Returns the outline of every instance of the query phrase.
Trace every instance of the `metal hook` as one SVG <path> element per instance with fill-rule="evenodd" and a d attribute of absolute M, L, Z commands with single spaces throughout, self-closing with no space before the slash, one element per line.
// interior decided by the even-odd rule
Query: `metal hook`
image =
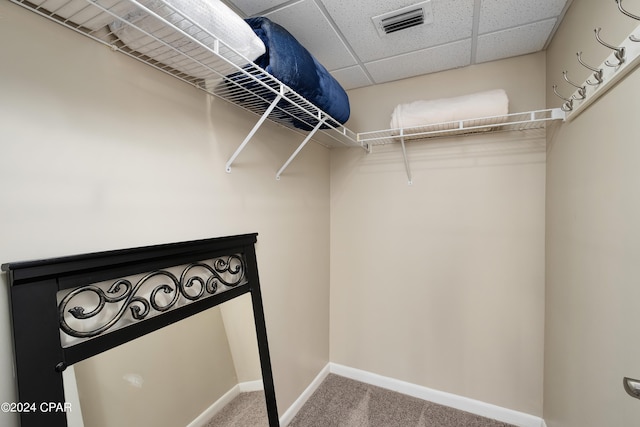
<path fill-rule="evenodd" d="M 569 99 L 566 98 L 557 92 L 557 85 L 553 85 L 553 90 L 556 96 L 557 96 L 565 101 L 567 101 L 562 105 L 561 109 L 566 112 L 569 112 L 573 110 L 573 103 L 574 99 L 573 98 Z"/>
<path fill-rule="evenodd" d="M 631 18 L 636 20 L 640 20 L 640 17 L 632 14 L 623 8 L 622 4 L 622 0 L 615 0 L 616 4 L 618 5 L 618 9 L 625 15 Z"/>
<path fill-rule="evenodd" d="M 606 65 L 612 67 L 617 67 L 621 65 L 625 62 L 625 47 L 619 47 L 613 46 L 605 42 L 601 39 L 599 35 L 601 28 L 599 27 L 594 29 L 595 35 L 598 42 L 604 46 L 608 48 L 613 50 L 615 58 L 619 61 L 618 64 L 612 64 L 608 61 L 604 61 Z"/>
<path fill-rule="evenodd" d="M 586 68 L 594 72 L 594 78 L 596 79 L 596 83 L 594 83 L 588 80 L 585 82 L 589 84 L 589 85 L 596 86 L 602 83 L 603 83 L 603 70 L 592 67 L 584 62 L 583 61 L 581 57 L 582 53 L 583 52 L 577 52 L 577 56 L 578 62 Z"/>
<path fill-rule="evenodd" d="M 569 102 L 573 100 L 571 99 L 565 98 L 565 97 L 558 93 L 557 89 L 557 85 L 553 85 L 552 87 L 555 94 L 557 96 L 565 101 Z"/>
<path fill-rule="evenodd" d="M 572 94 L 572 99 L 579 100 L 584 100 L 586 97 L 586 86 L 584 85 L 581 86 L 574 83 L 567 77 L 567 71 L 563 71 L 562 73 L 564 78 L 569 84 L 578 89 L 577 91 L 579 96 L 579 98 Z"/>
<path fill-rule="evenodd" d="M 632 14 L 623 8 L 622 4 L 622 0 L 615 0 L 616 4 L 618 5 L 618 9 L 625 15 L 631 18 L 636 20 L 640 20 L 640 16 L 639 16 Z M 640 38 L 638 38 L 633 35 L 631 35 L 628 39 L 634 42 L 640 42 Z"/>

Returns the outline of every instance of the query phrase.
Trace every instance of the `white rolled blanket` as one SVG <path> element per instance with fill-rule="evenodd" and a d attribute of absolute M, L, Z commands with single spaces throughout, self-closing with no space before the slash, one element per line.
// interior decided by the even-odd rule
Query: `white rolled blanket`
<path fill-rule="evenodd" d="M 229 59 L 237 65 L 242 66 L 264 54 L 266 50 L 265 45 L 246 22 L 231 9 L 219 0 L 165 0 L 190 20 L 199 25 L 195 26 L 158 0 L 143 0 L 141 3 L 206 46 L 213 48 L 214 40 L 209 34 L 215 36 L 243 57 L 229 55 Z M 149 57 L 195 77 L 206 77 L 210 74 L 206 67 L 196 65 L 193 61 L 186 59 L 169 47 L 149 37 L 122 21 L 116 21 L 109 26 L 117 37 L 130 48 Z M 204 48 L 140 9 L 137 9 L 123 17 L 124 21 L 129 22 L 146 32 L 160 37 L 174 48 L 187 53 L 194 58 L 205 58 L 209 56 Z M 207 33 L 202 31 L 198 26 L 202 27 Z"/>
<path fill-rule="evenodd" d="M 398 105 L 393 111 L 390 124 L 390 128 L 394 129 L 418 127 L 441 123 L 479 118 L 508 115 L 508 98 L 504 90 L 498 89 L 456 97 L 431 100 L 422 100 Z"/>

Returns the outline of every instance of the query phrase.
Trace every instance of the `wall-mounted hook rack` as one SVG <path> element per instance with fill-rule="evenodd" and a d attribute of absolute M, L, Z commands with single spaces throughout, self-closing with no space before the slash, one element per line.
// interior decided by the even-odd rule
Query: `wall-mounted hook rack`
<path fill-rule="evenodd" d="M 570 98 L 573 102 L 570 109 L 565 109 L 566 103 L 562 105 L 566 113 L 566 121 L 570 121 L 576 117 L 598 98 L 604 94 L 623 78 L 640 64 L 640 43 L 636 43 L 634 39 L 634 34 L 640 34 L 640 24 L 617 46 L 614 46 L 602 41 L 599 35 L 599 29 L 594 29 L 597 41 L 612 50 L 609 56 L 601 63 L 599 67 L 594 67 L 587 64 L 581 58 L 581 52 L 577 52 L 577 58 L 581 65 L 594 72 L 582 85 L 568 82 L 577 88 Z M 592 76 L 595 80 L 595 82 L 591 80 Z"/>

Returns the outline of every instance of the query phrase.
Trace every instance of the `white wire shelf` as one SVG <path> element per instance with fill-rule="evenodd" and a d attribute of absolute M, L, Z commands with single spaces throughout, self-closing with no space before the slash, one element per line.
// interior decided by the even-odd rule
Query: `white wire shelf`
<path fill-rule="evenodd" d="M 114 50 L 127 55 L 211 94 L 234 104 L 261 117 L 259 124 L 269 120 L 308 136 L 301 146 L 307 143 L 313 133 L 318 132 L 314 140 L 329 147 L 359 147 L 356 134 L 288 87 L 241 55 L 217 36 L 208 31 L 163 0 L 10 0 L 13 2 L 107 46 Z M 122 40 L 123 31 L 126 31 L 127 45 Z M 138 14 L 137 18 L 132 20 L 132 14 Z M 252 137 L 257 127 L 250 132 Z"/>
<path fill-rule="evenodd" d="M 395 143 L 401 144 L 404 163 L 409 185 L 413 184 L 413 179 L 405 144 L 406 141 L 422 140 L 454 136 L 464 136 L 483 133 L 489 133 L 513 131 L 522 131 L 546 128 L 547 124 L 552 121 L 564 120 L 565 112 L 560 108 L 556 108 L 503 115 L 446 122 L 415 127 L 382 130 L 378 131 L 364 132 L 358 134 L 358 141 L 370 148 L 374 146 Z"/>
<path fill-rule="evenodd" d="M 371 146 L 401 142 L 410 183 L 411 177 L 404 145 L 405 140 L 418 140 L 457 135 L 543 128 L 551 120 L 564 119 L 565 113 L 560 108 L 435 124 L 417 127 L 356 133 L 341 124 L 304 98 L 240 54 L 215 35 L 205 29 L 163 0 L 9 0 L 15 3 L 109 47 L 208 93 L 238 106 L 258 116 L 259 120 L 226 164 L 226 170 L 230 173 L 232 164 L 266 119 L 305 135 L 304 140 L 276 174 L 277 180 L 310 139 L 328 147 L 359 147 L 371 152 Z M 145 18 L 131 19 L 132 10 Z M 122 31 L 127 31 L 126 44 L 121 40 Z"/>
<path fill-rule="evenodd" d="M 521 131 L 545 128 L 548 122 L 555 120 L 563 120 L 566 114 L 559 108 L 540 110 L 497 116 L 485 117 L 431 124 L 423 126 L 382 130 L 358 133 L 357 138 L 360 143 L 373 146 L 412 140 L 422 140 L 452 136 L 469 135 L 487 132 Z"/>

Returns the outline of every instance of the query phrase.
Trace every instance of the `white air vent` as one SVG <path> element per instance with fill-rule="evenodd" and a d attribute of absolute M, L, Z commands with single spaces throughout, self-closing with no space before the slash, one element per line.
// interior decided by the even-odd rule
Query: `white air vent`
<path fill-rule="evenodd" d="M 381 37 L 402 30 L 425 24 L 429 24 L 433 22 L 433 14 L 431 0 L 428 0 L 390 12 L 380 15 L 371 18 L 377 30 Z"/>

